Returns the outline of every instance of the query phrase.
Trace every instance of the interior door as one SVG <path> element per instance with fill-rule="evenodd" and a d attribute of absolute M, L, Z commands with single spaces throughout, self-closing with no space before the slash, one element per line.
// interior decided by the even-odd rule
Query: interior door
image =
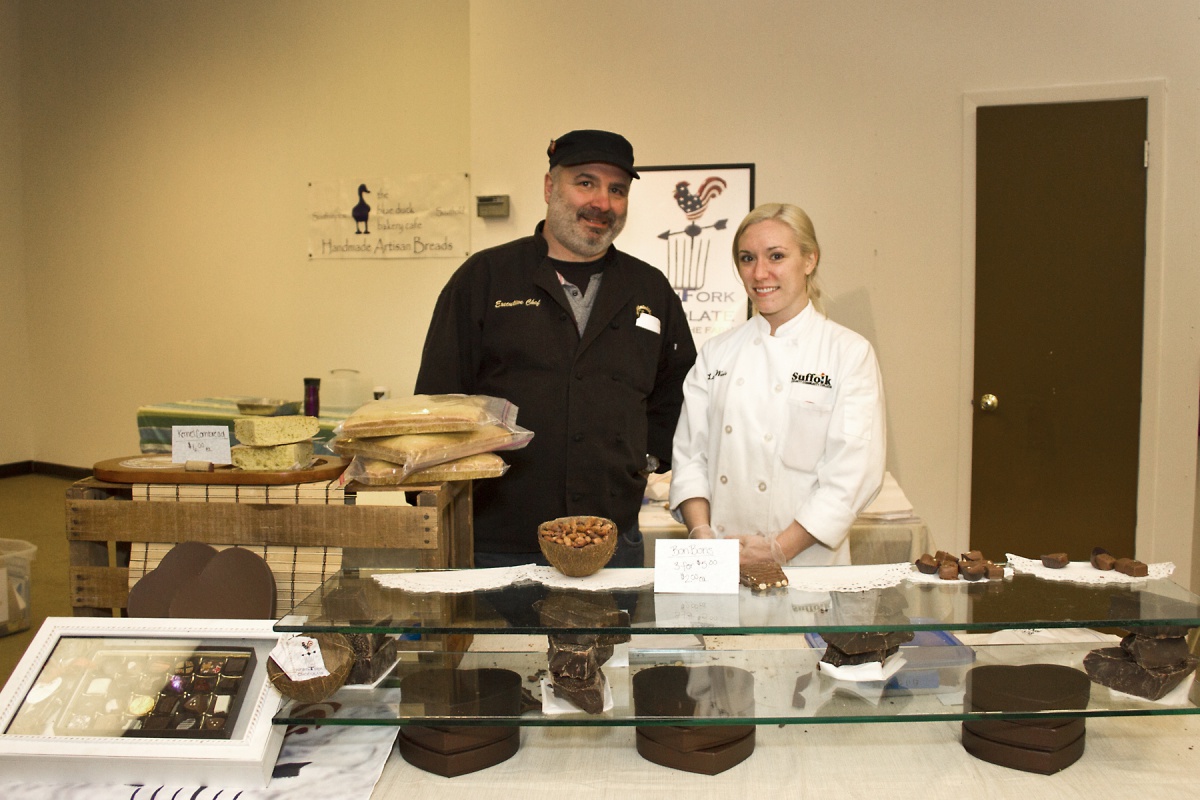
<path fill-rule="evenodd" d="M 1134 556 L 1137 492 L 1145 249 L 1147 103 L 1146 99 L 986 107 L 977 109 L 976 286 L 970 546 L 997 560 L 1007 552 L 1033 557 L 1050 552 L 1067 552 L 1073 560 L 1087 560 L 1094 546 L 1103 546 L 1116 556 Z"/>

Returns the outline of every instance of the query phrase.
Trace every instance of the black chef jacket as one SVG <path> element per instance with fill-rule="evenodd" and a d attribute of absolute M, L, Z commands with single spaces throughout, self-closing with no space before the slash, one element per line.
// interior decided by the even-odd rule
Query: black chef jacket
<path fill-rule="evenodd" d="M 526 448 L 501 453 L 511 467 L 503 477 L 476 481 L 474 499 L 475 549 L 480 552 L 538 553 L 536 528 L 541 522 L 566 515 L 595 515 L 611 518 L 622 532 L 634 529 L 645 486 L 646 455 L 653 454 L 660 460 L 660 472 L 669 469 L 672 441 L 682 402 L 682 384 L 697 355 L 682 305 L 662 271 L 611 247 L 604 257 L 602 282 L 585 331 L 580 337 L 559 278 L 547 259 L 547 246 L 540 223 L 534 235 L 473 254 L 452 276 L 439 296 L 424 346 L 415 392 L 419 394 L 463 393 L 502 397 L 518 405 L 517 424 L 535 432 Z"/>

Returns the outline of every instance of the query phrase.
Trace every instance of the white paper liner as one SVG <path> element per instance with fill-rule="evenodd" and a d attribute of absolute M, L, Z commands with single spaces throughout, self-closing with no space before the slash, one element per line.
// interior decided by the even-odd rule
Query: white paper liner
<path fill-rule="evenodd" d="M 862 592 L 896 586 L 908 577 L 912 566 L 906 563 L 890 564 L 816 567 L 783 567 L 789 581 L 789 590 L 800 592 Z"/>
<path fill-rule="evenodd" d="M 837 666 L 821 661 L 817 662 L 819 671 L 837 680 L 856 683 L 865 682 L 886 681 L 896 674 L 907 662 L 903 656 L 898 651 L 882 662 L 874 661 L 862 664 Z"/>
<path fill-rule="evenodd" d="M 942 579 L 936 574 L 928 574 L 922 573 L 913 565 L 909 565 L 910 569 L 907 580 L 912 583 L 924 583 L 954 585 L 958 583 L 969 585 L 973 583 L 986 583 L 989 579 L 983 578 L 977 581 L 969 581 L 960 574 L 955 579 L 951 580 Z M 1014 573 L 1013 565 L 1009 564 L 1004 566 L 1004 578 L 1009 579 L 1013 577 Z"/>
<path fill-rule="evenodd" d="M 1012 554 L 1006 554 L 1007 562 L 1020 574 L 1031 574 L 1039 578 L 1054 581 L 1075 582 L 1089 584 L 1130 584 L 1143 582 L 1147 580 L 1166 578 L 1173 573 L 1175 566 L 1173 562 L 1164 562 L 1148 564 L 1148 576 L 1144 578 L 1134 578 L 1113 570 L 1099 570 L 1093 567 L 1090 562 L 1069 562 L 1065 567 L 1058 569 L 1045 567 L 1039 559 L 1026 558 Z"/>
<path fill-rule="evenodd" d="M 627 568 L 606 568 L 592 575 L 583 577 L 571 577 L 564 575 L 553 567 L 533 565 L 507 567 L 403 573 L 381 573 L 374 576 L 376 581 L 386 588 L 395 588 L 414 593 L 445 593 L 452 594 L 499 589 L 516 583 L 532 581 L 553 588 L 606 591 L 639 588 L 653 583 L 655 572 L 651 569 Z"/>

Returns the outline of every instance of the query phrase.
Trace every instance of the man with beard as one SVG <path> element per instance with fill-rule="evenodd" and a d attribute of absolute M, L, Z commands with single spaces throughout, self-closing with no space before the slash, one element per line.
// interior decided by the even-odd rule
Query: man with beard
<path fill-rule="evenodd" d="M 673 436 L 682 402 L 682 382 L 697 356 L 681 303 L 663 273 L 611 246 L 625 224 L 630 185 L 637 177 L 630 142 L 610 131 L 576 130 L 551 141 L 548 151 L 550 169 L 543 180 L 547 214 L 531 236 L 473 254 L 451 277 L 437 301 L 424 346 L 415 392 L 419 394 L 463 393 L 503 397 L 519 407 L 517 423 L 535 433 L 527 447 L 502 454 L 511 467 L 502 478 L 476 481 L 474 499 L 475 566 L 484 567 L 542 562 L 535 531 L 541 522 L 567 515 L 595 515 L 613 519 L 622 535 L 610 566 L 643 566 L 643 544 L 636 522 L 649 472 L 669 470 Z"/>

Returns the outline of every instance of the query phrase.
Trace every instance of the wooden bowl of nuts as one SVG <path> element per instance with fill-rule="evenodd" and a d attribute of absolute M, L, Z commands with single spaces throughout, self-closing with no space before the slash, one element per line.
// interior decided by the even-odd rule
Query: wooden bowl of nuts
<path fill-rule="evenodd" d="M 591 516 L 573 516 L 554 519 L 538 526 L 538 541 L 542 552 L 548 561 L 562 573 L 574 577 L 581 577 L 593 574 L 605 566 L 611 558 L 616 548 L 618 533 L 615 523 L 606 518 Z"/>

